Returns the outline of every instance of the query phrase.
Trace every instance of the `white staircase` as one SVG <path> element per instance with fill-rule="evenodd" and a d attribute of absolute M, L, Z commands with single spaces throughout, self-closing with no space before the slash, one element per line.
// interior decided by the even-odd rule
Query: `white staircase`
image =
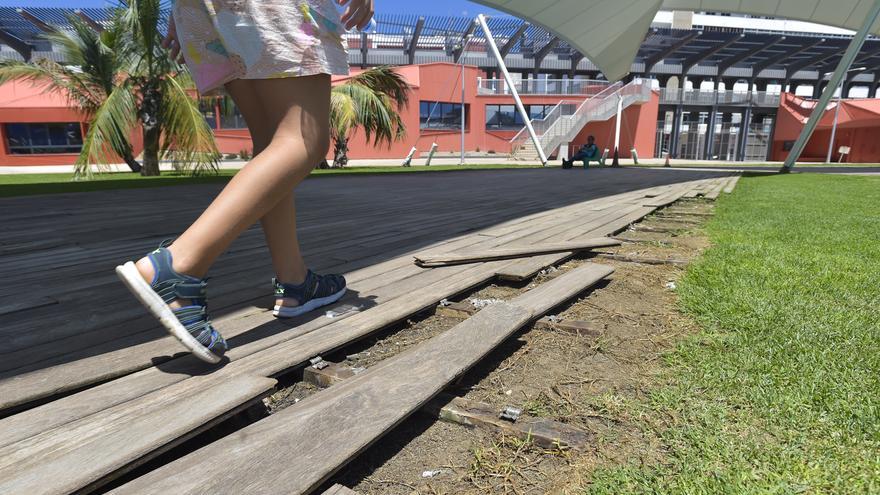
<path fill-rule="evenodd" d="M 619 83 L 612 84 L 596 95 L 583 101 L 575 100 L 564 100 L 559 103 L 542 119 L 533 119 L 532 124 L 545 153 L 548 156 L 552 155 L 561 145 L 572 141 L 589 122 L 607 120 L 616 115 L 619 97 L 623 99 L 623 109 L 635 104 L 641 104 L 651 100 L 651 80 L 637 79 L 626 85 Z M 524 127 L 511 141 L 511 157 L 517 160 L 530 161 L 539 160 L 539 154 L 527 131 Z"/>

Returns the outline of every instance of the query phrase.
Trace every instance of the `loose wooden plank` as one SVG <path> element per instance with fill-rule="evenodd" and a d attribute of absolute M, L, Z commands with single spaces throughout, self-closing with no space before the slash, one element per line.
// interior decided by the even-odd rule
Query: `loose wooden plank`
<path fill-rule="evenodd" d="M 527 259 L 508 262 L 495 273 L 502 280 L 521 281 L 526 280 L 534 276 L 543 269 L 565 261 L 571 257 L 573 253 L 564 253 L 560 255 L 551 254 Z M 626 214 L 618 217 L 609 222 L 600 222 L 601 225 L 591 224 L 592 229 L 584 235 L 592 236 L 603 236 L 612 235 L 626 228 L 633 223 L 638 221 L 654 211 L 655 207 L 647 207 L 635 205 L 620 210 Z"/>
<path fill-rule="evenodd" d="M 473 263 L 477 262 L 501 260 L 528 257 L 544 254 L 584 251 L 599 247 L 618 246 L 620 242 L 609 238 L 604 237 L 559 243 L 536 244 L 525 246 L 490 249 L 492 250 L 442 254 L 433 256 L 420 254 L 415 256 L 416 264 L 423 267 L 434 267 Z"/>
<path fill-rule="evenodd" d="M 507 302 L 491 305 L 453 328 L 330 388 L 307 398 L 295 405 L 141 477 L 111 492 L 118 494 L 178 493 L 183 494 L 226 492 L 237 493 L 276 493 L 282 488 L 292 494 L 306 493 L 316 488 L 345 463 L 425 404 L 445 387 L 519 329 L 544 312 L 599 281 L 613 271 L 610 267 L 587 264 Z M 287 452 L 297 452 L 297 463 L 280 463 L 272 461 Z"/>
<path fill-rule="evenodd" d="M 104 411 L 95 417 L 89 417 L 7 446 L 0 449 L 0 494 L 66 494 L 88 489 L 124 472 L 178 443 L 185 438 L 225 417 L 231 411 L 273 390 L 276 381 L 267 378 L 239 376 L 226 380 L 217 380 L 213 377 L 196 377 L 175 386 Z"/>

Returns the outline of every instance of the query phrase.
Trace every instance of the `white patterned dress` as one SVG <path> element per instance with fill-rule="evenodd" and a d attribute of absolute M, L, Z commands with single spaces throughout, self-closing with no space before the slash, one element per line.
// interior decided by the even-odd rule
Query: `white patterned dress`
<path fill-rule="evenodd" d="M 205 95 L 222 88 L 224 84 L 237 79 L 264 79 L 309 76 L 319 74 L 347 75 L 349 70 L 346 44 L 342 36 L 345 31 L 333 0 L 176 0 L 173 13 L 182 54 L 200 92 Z"/>

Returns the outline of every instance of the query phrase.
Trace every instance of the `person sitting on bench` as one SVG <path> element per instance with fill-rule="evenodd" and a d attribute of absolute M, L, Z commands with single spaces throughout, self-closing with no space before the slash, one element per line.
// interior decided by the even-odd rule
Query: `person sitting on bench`
<path fill-rule="evenodd" d="M 579 151 L 568 160 L 563 159 L 563 168 L 570 168 L 573 163 L 579 161 L 583 161 L 585 169 L 589 167 L 589 162 L 592 161 L 601 162 L 598 146 L 596 145 L 594 136 L 590 135 L 587 139 L 587 143 L 581 147 Z"/>

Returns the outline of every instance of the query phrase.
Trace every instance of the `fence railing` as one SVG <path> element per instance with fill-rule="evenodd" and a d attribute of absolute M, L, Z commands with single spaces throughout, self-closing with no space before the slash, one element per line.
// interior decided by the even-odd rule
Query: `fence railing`
<path fill-rule="evenodd" d="M 660 104 L 669 104 L 700 105 L 706 106 L 721 105 L 736 106 L 749 104 L 759 107 L 777 107 L 781 100 L 781 95 L 777 93 L 770 93 L 763 91 L 715 91 L 687 90 L 683 92 L 679 89 L 672 89 L 662 88 L 660 92 Z"/>
<path fill-rule="evenodd" d="M 516 89 L 520 95 L 572 95 L 592 97 L 600 93 L 612 84 L 607 81 L 571 79 L 524 79 L 515 82 Z M 504 79 L 480 79 L 478 81 L 478 95 L 502 95 L 511 94 L 511 89 Z"/>

